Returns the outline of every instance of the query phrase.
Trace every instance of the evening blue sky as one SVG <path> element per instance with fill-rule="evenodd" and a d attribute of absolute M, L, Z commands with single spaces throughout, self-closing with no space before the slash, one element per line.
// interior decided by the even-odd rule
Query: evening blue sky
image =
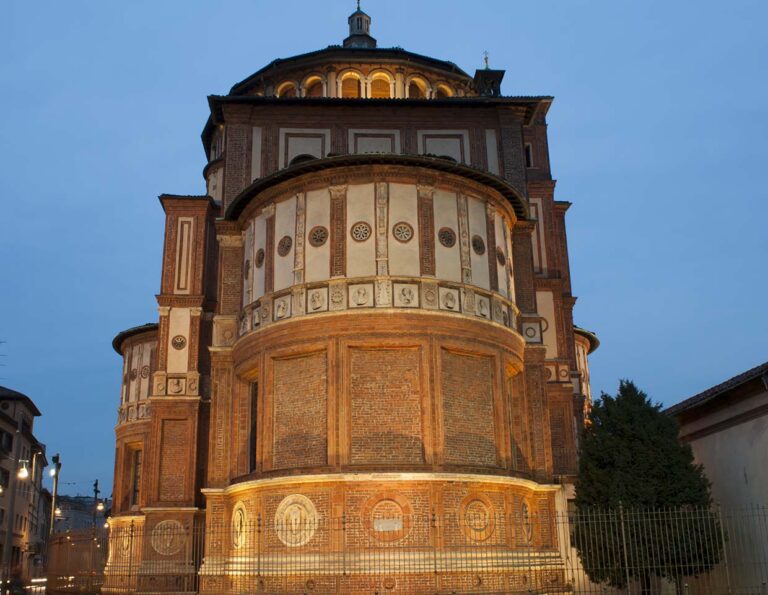
<path fill-rule="evenodd" d="M 580 0 L 544 1 L 363 0 L 380 47 L 396 47 L 452 61 L 472 75 L 488 49 L 492 68 L 507 69 L 502 89 L 508 95 L 555 95 L 548 119 L 551 160 L 557 199 L 573 202 L 567 216 L 576 323 L 598 334 L 603 344 L 591 359 L 593 393 L 615 390 L 621 377 L 631 378 L 654 399 L 669 405 L 768 359 L 767 271 L 768 209 L 764 175 L 768 162 L 768 3 L 761 1 Z M 0 383 L 30 395 L 43 413 L 35 432 L 51 452 L 62 452 L 64 493 L 87 492 L 94 478 L 111 486 L 121 363 L 109 344 L 119 330 L 156 320 L 163 233 L 159 193 L 202 194 L 204 157 L 199 135 L 208 114 L 206 95 L 220 94 L 273 59 L 318 49 L 343 40 L 354 1 L 203 1 L 4 0 L 0 20 L 0 165 L 3 178 L 0 248 Z"/>

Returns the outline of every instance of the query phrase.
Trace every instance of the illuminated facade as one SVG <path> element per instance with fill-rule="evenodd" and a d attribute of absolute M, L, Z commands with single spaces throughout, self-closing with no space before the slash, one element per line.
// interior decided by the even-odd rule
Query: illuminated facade
<path fill-rule="evenodd" d="M 267 591 L 314 589 L 318 580 L 301 567 L 301 554 L 311 552 L 328 591 L 355 592 L 389 578 L 368 576 L 364 565 L 351 563 L 350 542 L 372 549 L 384 542 L 414 551 L 450 549 L 452 543 L 492 540 L 494 519 L 548 518 L 564 505 L 568 484 L 575 473 L 577 436 L 589 393 L 586 355 L 598 345 L 590 332 L 574 332 L 564 218 L 570 203 L 555 200 L 548 158 L 546 116 L 552 97 L 502 97 L 502 70 L 482 69 L 471 78 L 454 64 L 396 49 L 380 49 L 370 34 L 370 16 L 359 10 L 349 17 L 350 33 L 343 45 L 276 61 L 234 86 L 227 96 L 209 96 L 211 115 L 204 129 L 206 196 L 161 195 L 166 223 L 158 322 L 122 332 L 113 343 L 125 362 L 118 427 L 112 530 L 139 526 L 146 538 L 133 554 L 140 577 L 130 586 L 140 591 L 179 590 L 176 579 L 158 572 L 160 560 L 189 561 L 203 593 L 244 592 L 242 576 L 257 572 L 243 562 L 247 525 L 296 560 L 295 571 L 274 576 L 260 566 L 257 588 Z M 196 529 L 208 531 L 202 555 L 195 561 L 187 546 L 160 548 L 153 536 Z M 475 518 L 474 528 L 435 538 L 416 519 Z M 551 560 L 559 552 L 558 537 L 547 528 L 526 537 L 527 551 Z M 418 571 L 393 578 L 383 588 L 402 593 L 418 592 Z M 325 540 L 306 526 L 344 524 L 344 536 Z M 447 570 L 439 580 L 449 592 L 465 578 Z M 337 574 L 329 570 L 341 555 L 352 570 Z M 211 538 L 220 527 L 232 528 L 232 539 Z M 513 552 L 523 536 L 505 538 Z"/>

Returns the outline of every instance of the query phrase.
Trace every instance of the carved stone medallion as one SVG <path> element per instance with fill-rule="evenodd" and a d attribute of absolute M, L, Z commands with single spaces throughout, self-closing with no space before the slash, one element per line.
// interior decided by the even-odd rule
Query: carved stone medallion
<path fill-rule="evenodd" d="M 260 248 L 257 252 L 256 254 L 255 263 L 256 268 L 260 268 L 263 266 L 265 258 L 265 252 L 263 248 Z"/>
<path fill-rule="evenodd" d="M 315 226 L 310 230 L 309 235 L 309 242 L 311 246 L 315 247 L 319 247 L 325 244 L 329 236 L 328 229 L 323 226 Z"/>
<path fill-rule="evenodd" d="M 473 494 L 466 497 L 460 506 L 463 533 L 470 539 L 474 541 L 483 541 L 489 538 L 493 534 L 495 526 L 495 522 L 493 506 L 490 500 L 482 495 L 477 494 Z"/>
<path fill-rule="evenodd" d="M 456 241 L 456 234 L 454 230 L 448 227 L 442 227 L 438 232 L 438 238 L 440 242 L 444 247 L 451 248 L 455 245 Z"/>
<path fill-rule="evenodd" d="M 293 241 L 290 236 L 287 235 L 282 237 L 278 244 L 277 251 L 279 256 L 283 257 L 287 256 L 290 252 L 292 247 Z"/>
<path fill-rule="evenodd" d="M 317 525 L 318 518 L 316 508 L 310 499 L 300 494 L 294 494 L 283 499 L 279 505 L 275 514 L 275 530 L 282 543 L 289 547 L 298 547 L 306 544 L 313 538 Z"/>
<path fill-rule="evenodd" d="M 238 549 L 244 546 L 246 541 L 246 536 L 247 514 L 245 506 L 242 502 L 238 502 L 233 511 L 232 520 L 232 543 L 234 548 Z"/>
<path fill-rule="evenodd" d="M 486 248 L 485 243 L 482 237 L 478 235 L 474 235 L 471 242 L 473 250 L 476 254 L 481 255 L 485 254 Z"/>
<path fill-rule="evenodd" d="M 364 504 L 361 515 L 364 528 L 369 535 L 377 541 L 384 542 L 394 542 L 402 539 L 410 533 L 413 511 L 410 503 L 403 495 L 392 492 L 383 492 L 372 497 Z"/>
<path fill-rule="evenodd" d="M 409 242 L 413 237 L 414 233 L 413 228 L 409 223 L 402 221 L 395 223 L 392 229 L 392 233 L 395 239 L 400 242 L 405 243 Z"/>
<path fill-rule="evenodd" d="M 371 237 L 372 231 L 371 226 L 367 223 L 363 221 L 360 221 L 354 224 L 353 224 L 350 230 L 351 237 L 358 242 L 363 242 L 367 240 Z"/>
<path fill-rule="evenodd" d="M 186 338 L 182 335 L 177 335 L 172 338 L 171 343 L 172 347 L 177 350 L 181 350 L 185 348 L 187 343 Z"/>
<path fill-rule="evenodd" d="M 497 247 L 496 250 L 496 254 L 497 260 L 500 266 L 505 266 L 506 262 L 506 258 L 504 253 L 501 247 Z"/>
<path fill-rule="evenodd" d="M 176 520 L 163 520 L 152 529 L 150 541 L 152 547 L 159 555 L 170 556 L 180 551 L 186 542 L 186 533 L 182 524 Z"/>

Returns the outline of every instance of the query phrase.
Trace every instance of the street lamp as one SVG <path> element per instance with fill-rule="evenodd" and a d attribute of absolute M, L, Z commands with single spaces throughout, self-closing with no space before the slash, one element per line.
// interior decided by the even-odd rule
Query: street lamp
<path fill-rule="evenodd" d="M 29 471 L 27 467 L 27 461 L 25 460 L 21 460 L 20 462 L 22 466 L 21 467 L 18 471 L 17 473 L 17 477 L 22 480 L 26 480 L 29 476 Z"/>
<path fill-rule="evenodd" d="M 53 467 L 50 470 L 50 474 L 53 479 L 52 484 L 52 492 L 51 507 L 54 512 L 51 516 L 49 530 L 49 535 L 53 535 L 56 516 L 61 516 L 61 509 L 57 506 L 58 486 L 60 472 L 62 465 L 60 458 L 60 454 L 56 453 L 52 458 Z"/>

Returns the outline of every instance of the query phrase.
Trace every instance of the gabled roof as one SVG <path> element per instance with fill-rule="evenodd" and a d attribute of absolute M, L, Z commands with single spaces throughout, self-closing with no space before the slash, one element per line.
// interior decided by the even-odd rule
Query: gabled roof
<path fill-rule="evenodd" d="M 264 78 L 273 74 L 278 74 L 279 70 L 324 63 L 331 61 L 369 61 L 373 62 L 402 61 L 412 62 L 421 66 L 436 70 L 441 70 L 454 77 L 466 78 L 469 84 L 473 79 L 453 62 L 441 60 L 407 51 L 401 48 L 368 48 L 333 46 L 323 49 L 286 58 L 276 59 L 231 88 L 229 95 L 240 95 L 246 93 L 256 85 L 260 84 Z"/>
<path fill-rule="evenodd" d="M 713 401 L 725 393 L 762 376 L 768 376 L 768 361 L 749 370 L 731 378 L 683 401 L 666 409 L 665 413 L 675 415 Z"/>
<path fill-rule="evenodd" d="M 0 401 L 6 400 L 21 401 L 23 402 L 34 416 L 41 416 L 41 413 L 31 399 L 27 396 L 15 390 L 0 386 Z"/>

